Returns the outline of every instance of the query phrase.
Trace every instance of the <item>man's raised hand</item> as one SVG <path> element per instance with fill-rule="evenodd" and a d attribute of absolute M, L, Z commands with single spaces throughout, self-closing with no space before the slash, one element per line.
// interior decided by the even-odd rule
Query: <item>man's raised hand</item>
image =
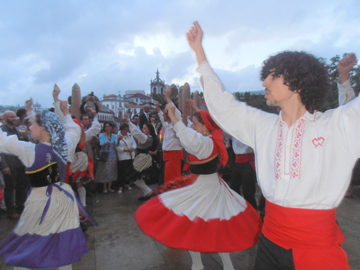
<path fill-rule="evenodd" d="M 196 55 L 197 62 L 199 65 L 205 61 L 207 60 L 201 43 L 202 41 L 203 33 L 198 23 L 197 24 L 196 20 L 191 28 L 187 33 L 187 39 L 190 46 L 192 48 Z"/>
<path fill-rule="evenodd" d="M 96 110 L 90 107 L 88 107 L 87 110 L 89 110 L 91 114 L 92 114 L 94 118 L 97 117 L 97 113 Z"/>
<path fill-rule="evenodd" d="M 198 23 L 195 21 L 193 24 L 193 25 L 189 31 L 187 33 L 187 39 L 190 46 L 195 52 L 201 44 L 202 40 L 203 33 Z"/>
<path fill-rule="evenodd" d="M 52 95 L 53 93 L 54 102 L 55 102 L 59 101 L 58 96 L 61 91 L 57 85 L 55 83 L 53 91 Z"/>
<path fill-rule="evenodd" d="M 171 115 L 175 116 L 175 105 L 174 107 L 173 103 L 169 103 L 166 105 L 166 110 L 165 108 L 166 112 L 169 114 L 170 117 Z"/>
<path fill-rule="evenodd" d="M 337 67 L 339 72 L 339 83 L 342 83 L 349 79 L 350 75 L 350 72 L 357 62 L 356 56 L 354 53 L 350 53 L 346 55 L 339 61 L 339 62 Z"/>
<path fill-rule="evenodd" d="M 128 117 L 128 113 L 126 112 L 125 111 L 124 118 L 127 123 L 129 123 L 130 122 Z"/>
<path fill-rule="evenodd" d="M 32 110 L 33 100 L 31 97 L 30 99 L 25 102 L 25 107 L 27 111 L 28 111 Z"/>

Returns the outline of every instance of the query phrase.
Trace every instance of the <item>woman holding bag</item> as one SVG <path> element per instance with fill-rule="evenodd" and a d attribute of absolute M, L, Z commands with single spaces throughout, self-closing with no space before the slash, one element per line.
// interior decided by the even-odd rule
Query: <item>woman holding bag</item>
<path fill-rule="evenodd" d="M 111 187 L 112 181 L 117 181 L 117 157 L 115 147 L 118 143 L 118 139 L 116 135 L 112 133 L 113 125 L 109 122 L 105 122 L 103 126 L 103 132 L 99 136 L 99 140 L 101 148 L 100 154 L 100 158 L 97 170 L 95 177 L 95 181 L 98 183 L 103 183 L 103 193 L 105 194 L 109 192 L 115 192 Z"/>
<path fill-rule="evenodd" d="M 129 125 L 126 123 L 122 123 L 120 126 L 120 130 L 118 134 L 118 144 L 116 148 L 118 159 L 118 184 L 119 188 L 118 193 L 121 194 L 124 187 L 126 187 L 130 190 L 132 189 L 129 185 L 131 180 L 135 178 L 137 173 L 134 169 L 133 165 L 133 161 L 135 157 L 135 150 L 137 145 L 133 137 L 129 132 Z"/>

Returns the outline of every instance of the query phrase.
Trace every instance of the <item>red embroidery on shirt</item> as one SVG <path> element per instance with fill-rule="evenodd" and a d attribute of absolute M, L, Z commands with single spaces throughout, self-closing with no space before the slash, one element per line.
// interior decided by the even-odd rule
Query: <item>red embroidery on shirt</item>
<path fill-rule="evenodd" d="M 280 179 L 281 175 L 281 154 L 283 146 L 283 124 L 284 126 L 283 122 L 280 122 L 276 144 L 275 151 L 275 163 L 274 161 L 275 167 L 275 175 L 276 179 Z"/>
<path fill-rule="evenodd" d="M 301 167 L 302 163 L 301 162 L 302 152 L 303 136 L 305 129 L 306 122 L 304 119 L 300 119 L 296 124 L 293 129 L 291 136 L 290 147 L 291 145 L 289 161 L 287 161 L 286 157 L 286 150 L 284 154 L 284 165 L 283 167 L 284 171 L 284 175 L 290 175 L 291 178 L 296 178 L 300 177 Z M 281 179 L 281 154 L 283 150 L 283 139 L 284 141 L 283 132 L 283 125 L 284 125 L 281 121 L 278 133 L 275 151 L 275 175 L 276 179 Z M 286 142 L 289 138 L 286 135 Z M 287 162 L 290 164 L 285 164 Z M 288 170 L 286 173 L 286 168 Z M 287 142 L 284 144 L 287 145 Z"/>
<path fill-rule="evenodd" d="M 312 142 L 314 145 L 316 149 L 318 146 L 322 146 L 325 140 L 323 137 L 318 137 L 320 138 L 314 138 L 312 141 Z"/>
<path fill-rule="evenodd" d="M 306 122 L 304 119 L 300 119 L 298 123 L 296 124 L 293 136 L 291 152 L 292 152 L 291 159 L 290 167 L 291 173 L 292 178 L 296 178 L 300 177 L 301 167 L 302 147 L 303 140 L 303 136 L 305 129 Z"/>
<path fill-rule="evenodd" d="M 171 125 L 167 125 L 165 129 L 164 136 L 164 140 L 168 139 L 166 138 L 172 135 L 169 135 L 174 133 L 174 130 Z"/>

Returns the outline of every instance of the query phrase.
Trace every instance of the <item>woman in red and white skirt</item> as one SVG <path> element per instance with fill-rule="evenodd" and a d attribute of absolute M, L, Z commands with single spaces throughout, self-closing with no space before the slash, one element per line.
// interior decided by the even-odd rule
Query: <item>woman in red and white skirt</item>
<path fill-rule="evenodd" d="M 191 174 L 180 179 L 175 179 L 163 189 L 165 190 L 181 186 L 170 191 L 162 193 L 141 206 L 137 211 L 135 215 L 138 224 L 144 233 L 172 248 L 189 250 L 193 262 L 192 269 L 197 270 L 204 269 L 199 252 L 218 252 L 222 260 L 225 269 L 234 269 L 228 252 L 233 252 L 248 249 L 256 244 L 261 228 L 261 220 L 256 210 L 242 197 L 230 189 L 218 173 L 219 166 L 225 165 L 228 159 L 226 148 L 223 142 L 222 131 L 211 118 L 209 112 L 201 111 L 195 114 L 193 128 L 188 128 L 176 118 L 174 105 L 168 104 L 167 109 L 181 143 L 189 154 L 189 162 Z"/>

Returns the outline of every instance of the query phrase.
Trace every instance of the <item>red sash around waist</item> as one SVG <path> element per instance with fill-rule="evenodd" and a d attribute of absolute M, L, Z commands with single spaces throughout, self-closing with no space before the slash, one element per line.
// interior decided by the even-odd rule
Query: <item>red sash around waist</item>
<path fill-rule="evenodd" d="M 236 163 L 250 163 L 251 165 L 254 169 L 255 171 L 255 164 L 254 157 L 254 153 L 249 153 L 247 154 L 237 154 L 236 157 Z"/>
<path fill-rule="evenodd" d="M 292 249 L 294 260 L 296 270 L 315 269 L 321 270 L 338 269 L 349 269 L 346 254 L 340 245 L 344 240 L 344 236 L 339 227 L 336 221 L 336 216 L 335 209 L 326 210 L 310 209 L 290 208 L 277 205 L 266 200 L 266 212 L 262 231 L 265 237 L 276 244 L 286 249 Z"/>
<path fill-rule="evenodd" d="M 181 150 L 165 151 L 164 149 L 163 154 L 163 159 L 164 161 L 173 160 L 184 160 L 183 153 L 183 151 Z"/>

